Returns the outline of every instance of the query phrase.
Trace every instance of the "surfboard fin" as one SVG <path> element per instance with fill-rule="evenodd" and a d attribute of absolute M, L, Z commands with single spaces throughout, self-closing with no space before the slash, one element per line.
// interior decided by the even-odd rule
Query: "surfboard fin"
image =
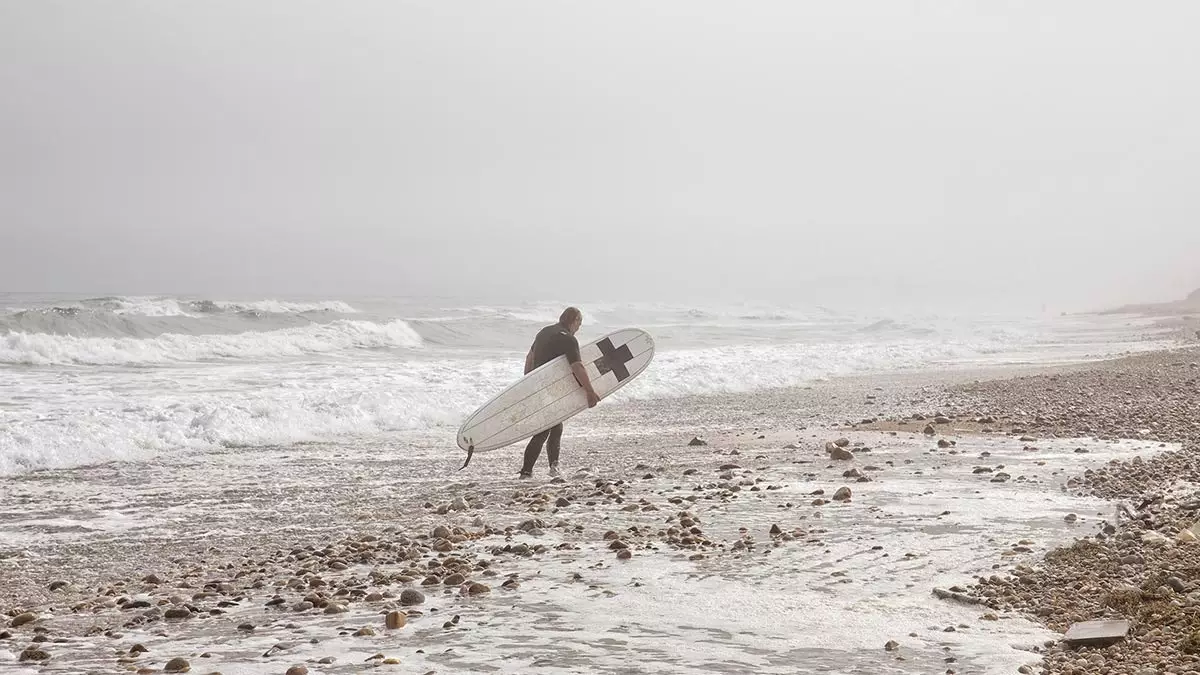
<path fill-rule="evenodd" d="M 472 444 L 467 450 L 467 456 L 465 462 L 459 470 L 460 471 L 466 468 L 471 460 L 473 455 L 474 450 L 474 446 Z"/>

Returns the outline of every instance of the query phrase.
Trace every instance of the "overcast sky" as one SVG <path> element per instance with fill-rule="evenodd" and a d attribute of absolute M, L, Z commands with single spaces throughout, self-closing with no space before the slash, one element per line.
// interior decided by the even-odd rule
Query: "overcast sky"
<path fill-rule="evenodd" d="M 300 1 L 74 2 L 0 0 L 0 291 L 318 295 L 448 294 L 567 298 L 664 299 L 713 295 L 822 302 L 987 299 L 1067 308 L 1182 295 L 1200 283 L 1200 3 L 1192 2 L 564 2 L 304 2 Z"/>

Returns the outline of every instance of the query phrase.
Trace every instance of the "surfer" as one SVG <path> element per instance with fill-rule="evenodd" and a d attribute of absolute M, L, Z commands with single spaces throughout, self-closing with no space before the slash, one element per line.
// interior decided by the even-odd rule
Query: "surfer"
<path fill-rule="evenodd" d="M 579 344 L 575 336 L 582 324 L 582 312 L 574 307 L 569 307 L 561 313 L 558 323 L 547 326 L 539 331 L 526 357 L 524 372 L 528 374 L 542 365 L 560 356 L 566 356 L 576 380 L 585 391 L 589 408 L 594 407 L 600 400 L 581 361 Z M 549 475 L 556 478 L 559 474 L 558 463 L 563 424 L 561 423 L 532 437 L 525 450 L 523 466 L 520 473 L 521 478 L 532 478 L 533 468 L 545 443 L 550 467 Z"/>

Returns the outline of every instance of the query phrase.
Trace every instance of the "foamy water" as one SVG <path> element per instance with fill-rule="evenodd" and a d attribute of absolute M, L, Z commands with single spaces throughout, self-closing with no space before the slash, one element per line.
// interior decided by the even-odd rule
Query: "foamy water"
<path fill-rule="evenodd" d="M 388 672 L 809 673 L 1008 673 L 1038 661 L 1037 646 L 1056 636 L 1014 614 L 983 618 L 987 609 L 933 599 L 931 592 L 1034 559 L 1053 545 L 1096 532 L 1113 507 L 1096 499 L 1072 497 L 1059 489 L 1065 477 L 1116 458 L 1158 453 L 1156 444 L 1065 439 L 1024 443 L 1010 437 L 958 437 L 954 455 L 919 435 L 850 434 L 858 459 L 831 463 L 819 448 L 820 434 L 780 432 L 760 441 L 721 435 L 701 449 L 643 428 L 638 438 L 605 439 L 570 456 L 572 478 L 562 486 L 493 478 L 500 456 L 488 454 L 465 476 L 476 484 L 446 483 L 455 465 L 436 445 L 317 445 L 248 453 L 226 450 L 188 457 L 176 453 L 140 468 L 117 464 L 16 480 L 0 512 L 0 532 L 15 549 L 53 553 L 56 546 L 87 542 L 97 570 L 138 550 L 247 541 L 267 551 L 322 534 L 373 533 L 397 524 L 419 533 L 443 522 L 478 530 L 477 519 L 502 528 L 531 516 L 504 503 L 514 491 L 576 491 L 575 505 L 541 517 L 582 526 L 480 539 L 480 548 L 526 543 L 550 549 L 533 558 L 499 555 L 490 559 L 499 574 L 518 573 L 522 587 L 477 598 L 428 589 L 424 613 L 400 633 L 383 632 L 378 605 L 355 603 L 347 615 L 281 612 L 264 609 L 269 587 L 216 618 L 125 630 L 118 642 L 100 636 L 47 645 L 55 656 L 43 673 L 111 666 L 113 646 L 147 645 L 144 667 L 181 655 L 191 659 L 193 670 L 249 675 L 277 673 L 306 660 L 311 673 L 356 673 L 377 652 L 400 659 Z M 681 507 L 698 514 L 707 537 L 726 545 L 727 552 L 689 561 L 687 552 L 636 546 L 632 561 L 615 561 L 600 533 L 637 526 L 654 531 Z M 658 505 L 654 513 L 583 504 L 593 476 L 626 479 L 625 502 Z M 410 505 L 429 498 L 441 503 L 468 494 L 481 496 L 477 509 L 440 517 Z M 812 507 L 813 491 L 852 487 L 852 501 Z M 65 611 L 48 619 L 58 635 L 70 621 L 100 621 Z M 767 533 L 773 523 L 803 536 L 774 546 Z M 840 473 L 851 465 L 874 478 L 869 484 L 847 481 Z M 1006 484 L 972 472 L 979 465 L 1012 475 Z M 140 572 L 162 571 L 166 556 L 151 555 Z M 13 566 L 40 565 L 37 553 L 9 559 Z M 726 462 L 739 464 L 732 480 L 717 477 Z M 15 655 L 0 648 L 0 664 L 15 670 Z M 723 485 L 742 489 L 734 498 L 715 498 Z M 349 636 L 358 626 L 375 626 L 377 636 Z M 374 567 L 354 565 L 344 575 L 365 577 Z M 783 438 L 800 441 L 802 451 L 779 450 Z M 281 641 L 291 645 L 285 654 L 262 656 Z M 727 548 L 748 537 L 755 545 L 736 553 Z M 452 631 L 441 627 L 454 614 L 463 618 Z M 668 499 L 698 497 L 695 503 L 673 506 Z M 244 621 L 259 627 L 251 634 L 235 630 Z M 888 640 L 900 642 L 896 653 L 883 650 Z"/>
<path fill-rule="evenodd" d="M 311 300 L 138 297 L 73 298 L 0 296 L 0 325 L 0 475 L 114 460 L 146 460 L 165 452 L 352 438 L 382 438 L 415 430 L 444 429 L 447 439 L 465 416 L 520 375 L 524 351 L 537 328 L 555 319 L 559 305 L 548 303 L 501 306 L 406 300 Z M 700 307 L 611 303 L 588 306 L 582 342 L 631 324 L 653 333 L 660 351 L 649 370 L 614 397 L 614 402 L 757 390 L 800 385 L 840 375 L 1001 363 L 1070 361 L 1160 345 L 1149 328 L 1120 317 L 1023 318 L 916 316 L 891 317 L 829 310 L 748 305 Z"/>

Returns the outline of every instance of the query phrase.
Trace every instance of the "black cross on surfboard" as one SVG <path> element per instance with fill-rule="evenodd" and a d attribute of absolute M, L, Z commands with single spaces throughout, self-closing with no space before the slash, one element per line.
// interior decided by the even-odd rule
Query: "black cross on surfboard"
<path fill-rule="evenodd" d="M 602 377 L 610 371 L 616 375 L 619 383 L 631 377 L 626 364 L 634 358 L 628 346 L 623 344 L 620 348 L 615 348 L 610 338 L 605 338 L 596 344 L 603 354 L 593 362 Z"/>

